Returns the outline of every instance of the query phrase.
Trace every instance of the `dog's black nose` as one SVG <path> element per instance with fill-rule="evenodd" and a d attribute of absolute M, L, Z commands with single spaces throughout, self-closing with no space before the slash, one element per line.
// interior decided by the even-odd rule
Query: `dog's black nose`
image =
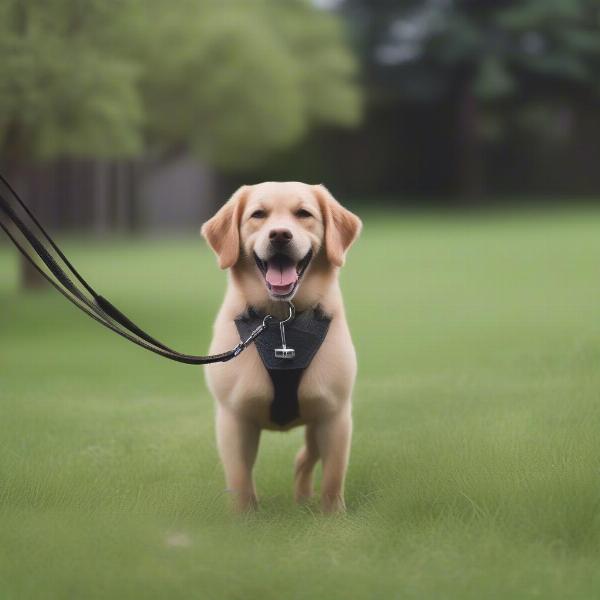
<path fill-rule="evenodd" d="M 288 229 L 282 228 L 272 229 L 269 234 L 269 238 L 272 245 L 279 247 L 282 247 L 286 245 L 292 240 L 293 236 L 292 232 Z"/>

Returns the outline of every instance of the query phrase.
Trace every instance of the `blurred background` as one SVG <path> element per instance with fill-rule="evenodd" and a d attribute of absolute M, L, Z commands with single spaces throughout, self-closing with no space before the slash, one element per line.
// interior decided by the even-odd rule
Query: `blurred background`
<path fill-rule="evenodd" d="M 243 183 L 287 179 L 326 184 L 339 200 L 360 215 L 366 225 L 341 274 L 344 300 L 360 365 L 353 397 L 354 430 L 345 519 L 320 519 L 317 499 L 303 509 L 292 504 L 292 465 L 304 432 L 263 434 L 256 472 L 261 508 L 254 518 L 232 521 L 214 439 L 213 404 L 199 369 L 161 360 L 103 330 L 72 307 L 23 264 L 7 238 L 0 233 L 0 592 L 1 598 L 145 598 L 299 599 L 414 598 L 421 600 L 597 598 L 600 587 L 600 406 L 600 270 L 600 0 L 0 0 L 0 170 L 26 199 L 82 274 L 134 321 L 181 352 L 205 353 L 226 281 L 198 228 Z"/>
<path fill-rule="evenodd" d="M 563 202 L 600 197 L 599 143 L 600 133 L 600 4 L 595 0 L 287 0 L 210 1 L 198 0 L 3 0 L 0 7 L 0 168 L 52 230 L 70 229 L 97 234 L 194 230 L 239 184 L 268 180 L 297 180 L 326 183 L 344 203 L 377 203 L 390 208 L 441 207 L 450 211 L 476 206 Z M 22 272 L 23 285 L 35 285 L 35 279 Z"/>

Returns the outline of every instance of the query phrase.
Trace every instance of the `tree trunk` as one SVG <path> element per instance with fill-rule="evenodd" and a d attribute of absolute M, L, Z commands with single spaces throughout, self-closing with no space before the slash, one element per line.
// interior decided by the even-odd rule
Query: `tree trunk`
<path fill-rule="evenodd" d="M 30 185 L 30 175 L 24 165 L 25 158 L 23 129 L 17 121 L 9 122 L 6 132 L 3 146 L 0 150 L 2 155 L 6 157 L 6 175 L 10 184 L 35 213 L 35 206 L 31 205 L 29 197 Z M 48 287 L 47 283 L 32 265 L 19 252 L 20 270 L 20 280 L 21 288 L 27 290 L 38 290 Z M 17 4 L 18 11 L 16 24 L 17 30 L 25 36 L 28 27 L 26 10 L 23 5 Z"/>
<path fill-rule="evenodd" d="M 21 165 L 9 165 L 7 175 L 8 181 L 15 190 L 32 211 L 35 215 L 36 211 L 35 200 L 30 192 L 32 188 L 30 179 L 32 174 Z M 20 276 L 19 276 L 20 286 L 22 290 L 33 291 L 37 291 L 48 288 L 49 284 L 19 251 Z M 24 248 L 27 249 L 28 244 L 24 243 Z"/>
<path fill-rule="evenodd" d="M 48 288 L 50 286 L 47 282 L 29 262 L 20 254 L 20 261 L 21 265 L 20 270 L 20 286 L 22 290 L 31 291 L 35 291 Z"/>

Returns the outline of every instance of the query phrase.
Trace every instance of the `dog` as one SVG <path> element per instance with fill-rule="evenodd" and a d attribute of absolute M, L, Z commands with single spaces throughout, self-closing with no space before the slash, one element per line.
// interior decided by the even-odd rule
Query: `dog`
<path fill-rule="evenodd" d="M 288 423 L 273 423 L 271 406 L 274 401 L 275 381 L 271 378 L 254 343 L 232 361 L 207 365 L 205 371 L 207 386 L 216 400 L 217 445 L 224 469 L 227 488 L 237 511 L 243 512 L 257 508 L 257 495 L 252 474 L 262 429 L 286 431 L 294 427 L 305 426 L 305 443 L 295 458 L 294 495 L 296 502 L 303 503 L 313 495 L 313 470 L 320 458 L 322 465 L 321 507 L 325 513 L 345 511 L 344 483 L 349 457 L 352 429 L 351 399 L 357 366 L 356 356 L 346 319 L 338 277 L 348 250 L 361 232 L 362 221 L 338 202 L 324 186 L 292 182 L 267 182 L 255 185 L 242 186 L 200 230 L 217 257 L 219 268 L 228 270 L 228 283 L 224 300 L 215 321 L 210 354 L 225 352 L 241 341 L 237 322 L 250 310 L 282 321 L 288 317 L 291 300 L 299 316 L 317 310 L 321 316 L 320 326 L 329 328 L 310 364 L 303 370 L 298 386 L 290 395 L 297 394 L 297 412 Z"/>

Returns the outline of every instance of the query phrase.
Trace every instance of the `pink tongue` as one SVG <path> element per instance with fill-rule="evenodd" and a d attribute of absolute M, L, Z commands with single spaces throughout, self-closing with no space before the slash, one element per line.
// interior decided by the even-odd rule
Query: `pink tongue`
<path fill-rule="evenodd" d="M 287 286 L 296 282 L 298 278 L 295 266 L 293 264 L 285 265 L 278 264 L 273 261 L 268 261 L 268 268 L 265 277 L 268 283 L 273 286 Z"/>

